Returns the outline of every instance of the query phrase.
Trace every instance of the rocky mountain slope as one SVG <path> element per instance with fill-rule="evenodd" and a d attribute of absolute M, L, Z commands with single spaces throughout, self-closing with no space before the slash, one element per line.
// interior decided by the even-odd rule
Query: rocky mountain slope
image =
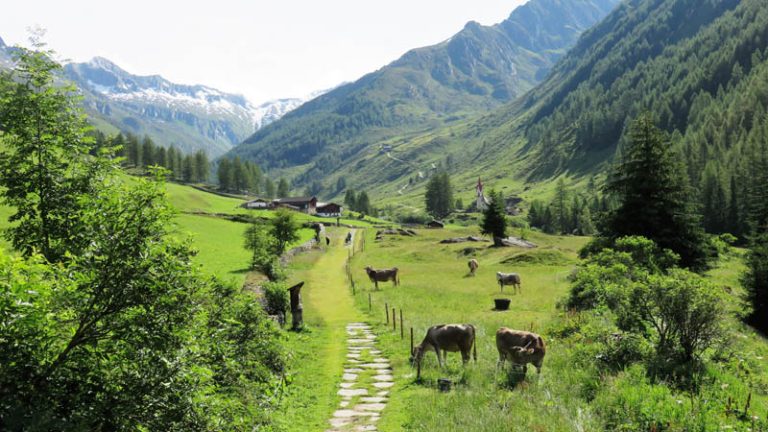
<path fill-rule="evenodd" d="M 532 0 L 514 11 L 507 20 L 493 26 L 484 26 L 471 21 L 459 33 L 437 45 L 412 50 L 391 64 L 309 102 L 278 121 L 260 130 L 228 154 L 253 160 L 271 170 L 288 168 L 299 185 L 327 176 L 344 166 L 350 159 L 373 150 L 384 140 L 458 123 L 499 106 L 519 96 L 545 77 L 553 65 L 576 41 L 580 33 L 604 17 L 615 5 L 618 0 Z"/>
<path fill-rule="evenodd" d="M 226 93 L 203 85 L 182 85 L 173 83 L 158 75 L 138 76 L 129 73 L 107 59 L 97 57 L 88 62 L 67 64 L 64 69 L 67 77 L 76 83 L 83 92 L 87 111 L 98 122 L 109 125 L 121 131 L 137 134 L 148 134 L 159 144 L 167 146 L 173 143 L 184 151 L 205 150 L 212 156 L 217 156 L 225 152 L 261 127 L 269 124 L 303 103 L 303 99 L 283 99 L 256 105 L 240 95 Z"/>

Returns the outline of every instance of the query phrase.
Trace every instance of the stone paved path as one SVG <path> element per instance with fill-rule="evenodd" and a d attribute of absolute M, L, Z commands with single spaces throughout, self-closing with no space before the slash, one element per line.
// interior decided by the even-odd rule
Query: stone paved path
<path fill-rule="evenodd" d="M 375 346 L 376 336 L 368 325 L 363 323 L 349 323 L 346 328 L 348 352 L 343 374 L 338 393 L 342 398 L 339 407 L 330 421 L 331 427 L 327 432 L 348 431 L 377 431 L 376 424 L 388 400 L 389 390 L 394 384 L 391 366 L 389 362 Z"/>

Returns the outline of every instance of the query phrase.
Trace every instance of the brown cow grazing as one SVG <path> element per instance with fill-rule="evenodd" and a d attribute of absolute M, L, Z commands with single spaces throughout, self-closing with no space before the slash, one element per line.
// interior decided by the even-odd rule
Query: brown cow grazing
<path fill-rule="evenodd" d="M 505 360 L 509 359 L 515 365 L 523 366 L 523 373 L 527 372 L 527 364 L 532 363 L 537 369 L 537 373 L 540 373 L 546 351 L 545 343 L 539 335 L 531 332 L 515 330 L 503 327 L 496 332 L 496 343 L 499 354 L 499 361 L 498 366 L 503 368 Z"/>
<path fill-rule="evenodd" d="M 440 367 L 444 366 L 447 352 L 461 352 L 462 360 L 465 365 L 470 360 L 470 351 L 473 350 L 473 356 L 476 363 L 477 359 L 476 348 L 475 342 L 476 330 L 472 324 L 443 324 L 430 327 L 425 337 L 421 343 L 413 348 L 411 355 L 411 362 L 415 362 L 419 365 L 424 356 L 426 351 L 432 350 L 436 353 Z M 441 359 L 440 352 L 443 354 Z"/>
<path fill-rule="evenodd" d="M 475 276 L 476 271 L 479 267 L 479 262 L 475 259 L 471 259 L 468 261 L 468 265 L 470 272 L 470 276 Z"/>
<path fill-rule="evenodd" d="M 385 282 L 391 280 L 395 286 L 399 285 L 398 267 L 394 267 L 390 269 L 382 269 L 378 270 L 373 268 L 369 266 L 365 266 L 365 270 L 368 275 L 370 280 L 375 283 L 375 287 L 378 291 L 378 282 Z"/>
<path fill-rule="evenodd" d="M 503 292 L 503 287 L 506 285 L 512 285 L 514 292 L 521 292 L 521 279 L 519 274 L 515 273 L 507 273 L 497 272 L 497 280 L 500 286 L 501 291 Z"/>

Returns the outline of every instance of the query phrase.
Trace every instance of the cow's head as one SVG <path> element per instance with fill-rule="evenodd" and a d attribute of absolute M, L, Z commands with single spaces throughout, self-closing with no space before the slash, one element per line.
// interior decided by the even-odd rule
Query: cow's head
<path fill-rule="evenodd" d="M 526 347 L 515 346 L 510 348 L 510 354 L 513 360 L 517 362 L 524 362 L 528 360 L 535 352 L 534 348 L 526 346 Z"/>
<path fill-rule="evenodd" d="M 363 269 L 365 269 L 366 273 L 370 275 L 373 271 L 373 268 L 371 266 L 367 266 Z"/>
<path fill-rule="evenodd" d="M 424 349 L 422 344 L 420 344 L 413 347 L 410 358 L 409 357 L 409 362 L 413 365 L 419 362 L 420 362 L 424 355 Z"/>

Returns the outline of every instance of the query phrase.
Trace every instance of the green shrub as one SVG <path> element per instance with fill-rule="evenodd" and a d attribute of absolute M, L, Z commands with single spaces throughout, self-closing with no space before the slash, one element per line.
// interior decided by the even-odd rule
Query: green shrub
<path fill-rule="evenodd" d="M 266 312 L 270 315 L 280 315 L 285 316 L 289 308 L 290 301 L 289 300 L 289 294 L 285 285 L 286 284 L 275 282 L 267 282 L 262 287 L 264 292 L 265 306 Z"/>

